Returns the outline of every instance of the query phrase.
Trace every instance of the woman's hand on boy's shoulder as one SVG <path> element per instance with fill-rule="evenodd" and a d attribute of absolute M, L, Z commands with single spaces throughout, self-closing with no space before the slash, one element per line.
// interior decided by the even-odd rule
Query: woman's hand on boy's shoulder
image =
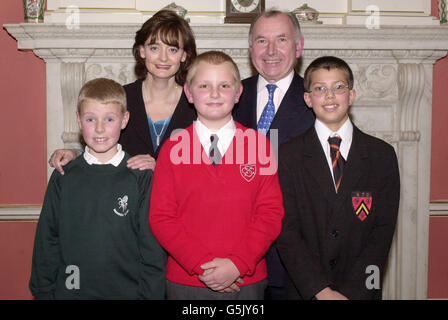
<path fill-rule="evenodd" d="M 49 160 L 49 164 L 50 166 L 55 168 L 61 175 L 65 175 L 64 174 L 63 166 L 67 165 L 70 161 L 74 160 L 76 157 L 80 155 L 80 151 L 75 149 L 58 149 L 54 151 Z"/>
<path fill-rule="evenodd" d="M 156 163 L 155 159 L 148 154 L 140 154 L 142 155 L 137 155 L 130 158 L 127 162 L 127 167 L 131 169 L 146 170 L 154 170 Z"/>

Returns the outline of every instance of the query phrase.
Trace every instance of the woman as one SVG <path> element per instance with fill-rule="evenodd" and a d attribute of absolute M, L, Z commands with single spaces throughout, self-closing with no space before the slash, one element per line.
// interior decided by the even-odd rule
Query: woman
<path fill-rule="evenodd" d="M 119 142 L 125 151 L 132 156 L 127 163 L 128 167 L 134 169 L 154 169 L 158 153 L 163 143 L 171 134 L 172 130 L 185 128 L 192 124 L 196 117 L 194 109 L 188 102 L 183 91 L 183 86 L 188 68 L 192 61 L 196 56 L 196 47 L 193 33 L 187 22 L 172 11 L 166 10 L 161 10 L 143 24 L 141 29 L 137 31 L 133 48 L 133 54 L 136 60 L 135 72 L 138 79 L 134 82 L 124 86 L 127 97 L 127 106 L 130 113 L 130 119 L 126 128 L 122 132 Z M 50 159 L 49 163 L 63 174 L 62 167 L 79 155 L 79 150 L 59 149 L 54 152 Z"/>

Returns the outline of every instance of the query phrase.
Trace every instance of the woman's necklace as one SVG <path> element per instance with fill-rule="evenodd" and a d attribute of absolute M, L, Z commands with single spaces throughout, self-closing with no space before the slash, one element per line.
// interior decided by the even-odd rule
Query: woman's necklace
<path fill-rule="evenodd" d="M 156 142 L 157 148 L 159 147 L 160 143 L 160 138 L 162 134 L 163 133 L 167 122 L 168 122 L 169 118 L 164 120 L 162 128 L 159 133 L 157 131 L 153 120 L 152 122 L 152 118 L 150 122 L 151 122 L 154 133 L 156 136 Z M 144 102 L 145 104 L 145 100 L 148 105 L 149 107 L 149 100 L 147 96 L 146 84 L 143 80 L 143 93 Z"/>
<path fill-rule="evenodd" d="M 160 138 L 164 130 L 166 124 L 168 120 L 169 119 L 165 119 L 163 123 L 162 129 L 161 129 L 160 133 L 157 133 L 155 126 L 153 121 L 151 119 L 151 122 L 154 132 L 156 136 L 156 144 L 158 149 L 160 142 Z"/>

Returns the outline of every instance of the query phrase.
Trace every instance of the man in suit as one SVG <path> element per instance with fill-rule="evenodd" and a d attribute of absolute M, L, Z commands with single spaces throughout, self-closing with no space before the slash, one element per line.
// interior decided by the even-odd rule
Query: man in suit
<path fill-rule="evenodd" d="M 257 70 L 259 74 L 243 80 L 243 92 L 239 103 L 235 107 L 233 116 L 235 120 L 246 126 L 266 133 L 271 138 L 271 143 L 275 149 L 281 144 L 301 134 L 311 127 L 314 122 L 314 114 L 306 105 L 303 99 L 304 92 L 303 85 L 303 80 L 294 70 L 297 60 L 301 54 L 304 42 L 297 19 L 291 14 L 275 10 L 270 10 L 255 18 L 250 27 L 249 36 L 249 47 L 252 63 Z M 274 243 L 267 255 L 268 275 L 268 288 L 266 294 L 266 299 L 284 299 L 285 295 L 283 287 L 285 272 L 282 266 Z M 267 85 L 276 85 L 271 94 Z"/>
<path fill-rule="evenodd" d="M 321 57 L 312 62 L 305 72 L 304 81 L 306 103 L 316 114 L 315 125 L 304 134 L 291 140 L 279 148 L 279 177 L 284 199 L 285 215 L 280 236 L 277 241 L 278 249 L 288 275 L 285 287 L 289 299 L 381 299 L 381 282 L 395 228 L 399 205 L 400 185 L 397 157 L 392 146 L 379 139 L 363 133 L 349 120 L 348 111 L 355 99 L 352 70 L 344 61 L 335 57 Z"/>

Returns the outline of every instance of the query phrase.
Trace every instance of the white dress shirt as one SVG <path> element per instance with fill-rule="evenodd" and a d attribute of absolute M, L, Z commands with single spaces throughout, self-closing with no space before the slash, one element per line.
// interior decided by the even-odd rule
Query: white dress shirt
<path fill-rule="evenodd" d="M 88 146 L 85 147 L 85 151 L 83 154 L 83 156 L 86 161 L 89 165 L 96 164 L 102 165 L 103 164 L 111 164 L 116 167 L 120 164 L 123 159 L 125 155 L 124 151 L 122 150 L 122 146 L 119 144 L 117 144 L 117 152 L 110 160 L 105 163 L 101 163 L 97 158 L 90 153 L 90 150 Z"/>
<path fill-rule="evenodd" d="M 207 154 L 208 155 L 209 150 L 211 146 L 210 136 L 215 133 L 218 137 L 218 141 L 217 145 L 220 153 L 223 158 L 226 151 L 230 145 L 232 141 L 235 134 L 236 128 L 233 118 L 231 118 L 229 122 L 220 129 L 216 131 L 211 130 L 204 125 L 199 119 L 194 122 L 194 126 L 197 133 L 202 146 Z"/>
<path fill-rule="evenodd" d="M 267 103 L 269 98 L 269 93 L 266 85 L 270 83 L 264 79 L 261 75 L 259 75 L 257 85 L 257 124 Z M 289 88 L 294 76 L 294 69 L 284 78 L 273 84 L 278 85 L 274 93 L 274 100 L 273 98 L 275 109 L 275 113 L 276 113 L 286 93 Z"/>
<path fill-rule="evenodd" d="M 335 132 L 331 131 L 326 125 L 317 119 L 316 118 L 315 125 L 315 129 L 317 133 L 320 142 L 326 157 L 330 171 L 334 181 L 331 156 L 330 153 L 330 146 L 328 140 L 329 137 L 338 136 L 342 138 L 341 144 L 339 149 L 342 156 L 346 161 L 351 147 L 353 135 L 353 125 L 349 118 L 348 118 L 341 128 Z"/>

